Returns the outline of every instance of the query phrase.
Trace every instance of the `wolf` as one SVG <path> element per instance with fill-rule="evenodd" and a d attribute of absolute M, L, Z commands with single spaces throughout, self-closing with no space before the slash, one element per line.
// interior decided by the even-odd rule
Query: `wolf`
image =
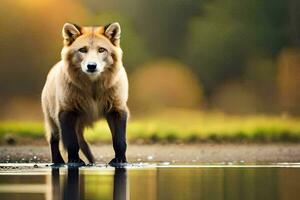
<path fill-rule="evenodd" d="M 63 42 L 63 47 L 61 51 L 61 60 L 51 68 L 42 91 L 41 100 L 44 117 L 47 140 L 50 144 L 52 161 L 54 165 L 64 164 L 65 162 L 59 149 L 60 138 L 68 156 L 67 164 L 80 166 L 85 164 L 79 156 L 80 149 L 90 163 L 94 163 L 95 159 L 85 138 L 83 133 L 85 128 L 93 125 L 94 122 L 102 118 L 105 118 L 109 126 L 112 136 L 112 140 L 115 156 L 108 164 L 115 166 L 127 162 L 126 157 L 126 127 L 129 114 L 129 110 L 127 106 L 128 94 L 128 81 L 126 72 L 122 62 L 122 51 L 120 44 L 121 29 L 119 23 L 115 22 L 104 26 L 80 26 L 70 23 L 65 23 L 62 30 Z"/>

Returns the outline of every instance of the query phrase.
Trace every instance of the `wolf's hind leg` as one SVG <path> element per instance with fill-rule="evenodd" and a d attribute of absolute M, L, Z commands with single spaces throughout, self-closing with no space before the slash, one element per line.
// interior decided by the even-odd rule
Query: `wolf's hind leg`
<path fill-rule="evenodd" d="M 79 145 L 80 148 L 82 152 L 85 156 L 89 162 L 90 163 L 92 164 L 95 163 L 95 160 L 93 155 L 90 149 L 89 145 L 86 141 L 83 134 L 84 128 L 82 125 L 78 125 L 77 130 L 77 137 Z"/>
<path fill-rule="evenodd" d="M 59 134 L 59 130 L 57 126 L 52 119 L 48 118 L 47 120 L 46 118 L 46 129 L 51 150 L 51 155 L 52 163 L 57 164 L 64 164 L 64 161 L 61 155 L 59 148 L 59 141 L 60 139 Z"/>

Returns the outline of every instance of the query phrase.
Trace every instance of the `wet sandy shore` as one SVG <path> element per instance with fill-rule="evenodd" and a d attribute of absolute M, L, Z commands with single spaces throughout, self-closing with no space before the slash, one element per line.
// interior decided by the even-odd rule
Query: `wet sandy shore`
<path fill-rule="evenodd" d="M 256 163 L 266 163 L 289 162 L 300 162 L 300 144 L 213 144 L 177 145 L 173 144 L 159 145 L 143 145 L 129 144 L 127 154 L 128 160 L 131 162 L 168 162 L 176 164 L 177 163 L 222 163 L 227 164 Z M 50 162 L 49 146 L 0 146 L 0 163 L 11 162 Z M 92 150 L 98 163 L 106 163 L 113 157 L 114 153 L 111 145 L 105 144 L 101 145 L 92 146 Z"/>

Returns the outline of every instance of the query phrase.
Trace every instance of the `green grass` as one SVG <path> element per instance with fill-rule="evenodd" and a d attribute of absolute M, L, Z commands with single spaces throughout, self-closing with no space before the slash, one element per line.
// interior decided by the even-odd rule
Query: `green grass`
<path fill-rule="evenodd" d="M 44 127 L 42 122 L 31 122 L 17 121 L 4 121 L 0 122 L 0 139 L 2 140 L 5 136 L 10 135 L 14 135 L 20 137 L 29 137 L 34 139 L 43 138 L 44 136 Z"/>
<path fill-rule="evenodd" d="M 218 113 L 205 113 L 183 110 L 170 110 L 157 114 L 142 118 L 130 119 L 128 126 L 127 137 L 132 142 L 138 141 L 153 142 L 242 142 L 300 142 L 300 119 L 287 117 L 258 115 L 252 116 L 238 116 L 226 115 Z M 42 122 L 7 122 L 0 122 L 0 142 L 3 143 L 8 134 L 18 138 L 26 138 L 39 139 L 44 138 Z M 93 129 L 87 129 L 85 135 L 88 141 L 93 142 L 102 141 L 107 142 L 111 140 L 109 129 L 105 121 L 100 121 L 94 125 Z"/>

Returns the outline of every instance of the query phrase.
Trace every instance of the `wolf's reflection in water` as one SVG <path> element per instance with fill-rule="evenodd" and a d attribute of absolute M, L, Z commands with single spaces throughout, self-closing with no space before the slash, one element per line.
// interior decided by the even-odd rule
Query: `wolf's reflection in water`
<path fill-rule="evenodd" d="M 59 169 L 57 168 L 52 168 L 51 174 L 51 178 L 52 198 L 54 200 L 60 199 L 60 181 L 59 177 L 60 177 L 59 173 Z"/>
<path fill-rule="evenodd" d="M 60 178 L 62 178 L 60 175 L 59 168 L 53 168 L 51 174 L 52 200 L 57 200 L 61 199 L 66 200 L 79 200 L 84 199 L 85 195 L 85 184 L 84 180 L 85 176 L 84 174 L 80 174 L 78 168 L 70 168 L 67 170 L 67 174 L 64 178 L 62 188 L 60 184 L 61 183 Z M 116 168 L 114 173 L 113 184 L 113 192 L 112 196 L 114 200 L 125 200 L 129 199 L 127 196 L 127 172 L 125 168 Z M 99 184 L 99 190 L 101 190 L 101 186 Z"/>
<path fill-rule="evenodd" d="M 113 199 L 116 200 L 126 200 L 130 198 L 127 198 L 127 173 L 125 168 L 115 168 L 114 180 L 113 195 Z"/>

